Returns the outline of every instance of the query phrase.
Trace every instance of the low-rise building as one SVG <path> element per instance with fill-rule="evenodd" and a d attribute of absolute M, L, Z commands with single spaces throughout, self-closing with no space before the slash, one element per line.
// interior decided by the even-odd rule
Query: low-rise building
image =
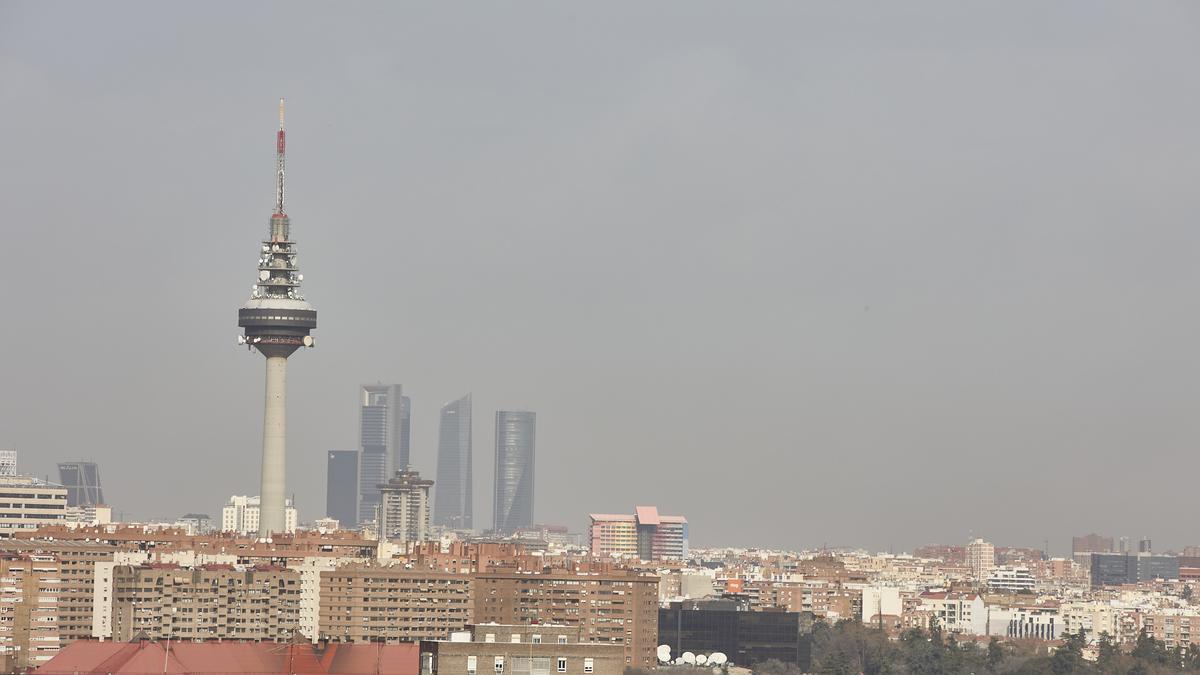
<path fill-rule="evenodd" d="M 626 666 L 624 648 L 618 644 L 601 644 L 581 641 L 579 627 L 550 624 L 514 626 L 495 624 L 478 624 L 443 641 L 421 641 L 421 675 L 477 675 L 481 673 L 547 674 L 552 673 L 579 673 L 599 675 L 622 675 Z"/>

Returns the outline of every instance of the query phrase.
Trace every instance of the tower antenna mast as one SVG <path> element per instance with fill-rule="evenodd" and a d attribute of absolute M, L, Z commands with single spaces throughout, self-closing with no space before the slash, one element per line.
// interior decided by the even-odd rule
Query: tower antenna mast
<path fill-rule="evenodd" d="M 279 128 L 277 134 L 276 185 L 276 206 L 275 213 L 284 214 L 285 154 L 286 146 L 285 121 L 285 102 L 282 97 L 279 102 Z"/>

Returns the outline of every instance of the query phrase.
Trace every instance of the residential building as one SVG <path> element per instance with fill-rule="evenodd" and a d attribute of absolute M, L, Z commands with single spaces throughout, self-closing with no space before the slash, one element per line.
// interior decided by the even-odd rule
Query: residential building
<path fill-rule="evenodd" d="M 42 554 L 0 554 L 0 664 L 6 672 L 22 672 L 27 668 L 35 668 L 49 661 L 59 651 L 61 638 L 58 609 L 58 600 L 61 588 L 61 569 L 54 556 Z"/>
<path fill-rule="evenodd" d="M 259 530 L 260 508 L 260 496 L 231 496 L 229 501 L 222 511 L 221 532 L 236 532 L 243 535 L 256 534 Z M 285 533 L 291 534 L 296 532 L 298 516 L 290 498 L 285 500 Z"/>
<path fill-rule="evenodd" d="M 0 538 L 12 536 L 16 532 L 36 529 L 43 526 L 65 523 L 68 504 L 68 491 L 65 487 L 30 476 L 14 475 L 0 475 Z"/>
<path fill-rule="evenodd" d="M 359 523 L 375 522 L 381 497 L 378 486 L 387 481 L 391 468 L 404 469 L 410 465 L 411 401 L 403 395 L 401 385 L 363 385 L 360 390 L 359 443 L 359 484 L 358 518 Z"/>
<path fill-rule="evenodd" d="M 110 635 L 115 642 L 127 642 L 140 633 L 156 639 L 233 639 L 279 641 L 290 639 L 299 627 L 300 591 L 300 575 L 298 571 L 275 567 L 235 567 L 228 565 L 209 565 L 191 568 L 165 564 L 118 565 L 113 568 L 113 592 Z"/>
<path fill-rule="evenodd" d="M 388 642 L 447 639 L 453 631 L 462 631 L 472 621 L 474 610 L 472 599 L 473 580 L 470 575 L 392 566 L 352 564 L 320 572 L 319 633 L 321 637 L 340 642 Z"/>
<path fill-rule="evenodd" d="M 599 557 L 622 556 L 635 557 L 647 561 L 678 559 L 686 559 L 688 555 L 688 522 L 685 517 L 660 515 L 655 506 L 637 506 L 633 515 L 590 514 L 590 542 L 592 554 Z"/>
<path fill-rule="evenodd" d="M 98 466 L 95 462 L 86 461 L 60 462 L 58 466 L 61 484 L 68 490 L 68 506 L 92 506 L 106 504 L 102 491 Z"/>
<path fill-rule="evenodd" d="M 525 411 L 497 411 L 496 416 L 495 449 L 494 519 L 493 530 L 498 533 L 509 534 L 534 525 L 536 413 Z"/>
<path fill-rule="evenodd" d="M 474 618 L 476 623 L 495 623 L 509 625 L 548 623 L 581 628 L 581 641 L 625 645 L 625 664 L 637 667 L 653 666 L 656 662 L 655 651 L 658 644 L 657 603 L 658 577 L 629 571 L 597 572 L 575 572 L 551 569 L 540 573 L 505 571 L 481 571 L 474 575 Z"/>
<path fill-rule="evenodd" d="M 325 515 L 336 520 L 341 528 L 356 529 L 359 522 L 358 512 L 359 487 L 359 451 L 342 451 L 335 450 L 327 452 L 327 465 L 326 508 Z"/>
<path fill-rule="evenodd" d="M 994 568 L 987 577 L 987 586 L 994 591 L 1011 592 L 1033 592 L 1035 585 L 1034 575 L 1027 568 L 1006 566 Z"/>
<path fill-rule="evenodd" d="M 62 643 L 93 637 L 93 607 L 94 573 L 96 564 L 112 560 L 116 548 L 109 544 L 85 541 L 35 541 L 16 539 L 0 540 L 0 557 L 52 557 L 58 563 L 60 580 L 56 601 L 58 630 Z"/>
<path fill-rule="evenodd" d="M 379 511 L 378 530 L 381 539 L 404 541 L 422 541 L 427 539 L 430 523 L 430 504 L 429 497 L 434 481 L 420 478 L 419 473 L 410 468 L 402 471 L 396 471 L 393 478 L 379 486 L 382 502 Z"/>
<path fill-rule="evenodd" d="M 985 580 L 996 563 L 994 545 L 980 538 L 976 538 L 967 545 L 966 552 L 967 564 L 974 579 Z"/>
<path fill-rule="evenodd" d="M 917 597 L 922 609 L 927 610 L 930 616 L 937 619 L 938 624 L 944 631 L 972 635 L 985 635 L 987 630 L 988 609 L 982 597 L 976 593 L 938 592 L 927 592 L 920 593 Z"/>
<path fill-rule="evenodd" d="M 469 393 L 463 397 L 448 403 L 441 408 L 440 417 L 434 513 L 434 523 L 445 528 L 470 531 L 473 527 L 472 397 Z"/>
<path fill-rule="evenodd" d="M 556 673 L 591 673 L 595 675 L 621 675 L 626 669 L 623 646 L 582 642 L 578 627 L 549 624 L 512 626 L 487 624 L 469 626 L 467 630 L 454 634 L 447 640 L 421 642 L 422 675 L 476 675 L 483 673 L 545 674 Z"/>
<path fill-rule="evenodd" d="M 1146 634 L 1165 644 L 1168 650 L 1183 649 L 1191 649 L 1200 643 L 1200 610 L 1193 607 L 1185 609 L 1164 610 L 1147 612 L 1141 615 L 1142 627 Z"/>

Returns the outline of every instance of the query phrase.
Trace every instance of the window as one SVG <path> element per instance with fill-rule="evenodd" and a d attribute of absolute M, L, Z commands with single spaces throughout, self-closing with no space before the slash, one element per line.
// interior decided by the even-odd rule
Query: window
<path fill-rule="evenodd" d="M 557 638 L 557 643 L 560 644 L 567 644 L 567 636 L 565 635 L 558 635 Z"/>
<path fill-rule="evenodd" d="M 496 656 L 494 663 L 494 673 L 504 673 L 504 656 Z"/>
<path fill-rule="evenodd" d="M 592 673 L 594 668 L 594 661 L 592 657 L 584 658 L 584 664 L 583 673 Z"/>
<path fill-rule="evenodd" d="M 476 675 L 477 669 L 477 656 L 467 656 L 467 671 L 468 675 Z"/>
<path fill-rule="evenodd" d="M 562 673 L 567 672 L 567 659 L 564 657 L 557 657 L 557 672 Z"/>
<path fill-rule="evenodd" d="M 532 644 L 542 644 L 542 636 L 539 634 L 535 634 L 531 636 L 531 640 Z"/>
<path fill-rule="evenodd" d="M 521 635 L 518 633 L 513 633 L 510 637 L 510 642 L 515 644 L 516 643 L 520 643 L 521 639 Z"/>
<path fill-rule="evenodd" d="M 495 633 L 486 633 L 484 641 L 486 643 L 495 643 Z"/>

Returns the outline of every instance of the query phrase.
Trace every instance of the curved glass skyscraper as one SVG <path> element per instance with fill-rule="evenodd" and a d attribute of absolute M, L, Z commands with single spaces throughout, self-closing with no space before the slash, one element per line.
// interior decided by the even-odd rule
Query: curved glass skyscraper
<path fill-rule="evenodd" d="M 473 484 L 472 461 L 472 404 L 471 393 L 441 407 L 434 506 L 434 524 L 454 529 L 473 529 L 473 507 L 472 498 Z"/>
<path fill-rule="evenodd" d="M 535 413 L 526 411 L 497 411 L 495 440 L 494 531 L 507 534 L 532 526 L 534 509 Z"/>

